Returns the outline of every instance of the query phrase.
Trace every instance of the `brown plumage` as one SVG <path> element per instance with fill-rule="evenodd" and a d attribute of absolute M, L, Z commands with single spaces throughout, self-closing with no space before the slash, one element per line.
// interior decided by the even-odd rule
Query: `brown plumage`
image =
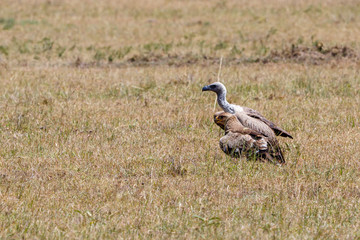
<path fill-rule="evenodd" d="M 283 137 L 287 137 L 293 139 L 293 138 L 288 132 L 283 129 L 279 127 L 275 124 L 269 120 L 267 119 L 257 111 L 253 109 L 247 107 L 243 107 L 244 111 L 246 114 L 248 116 L 254 119 L 258 119 L 260 121 L 264 123 L 274 131 L 275 135 Z"/>
<path fill-rule="evenodd" d="M 239 157 L 244 154 L 248 159 L 254 158 L 253 159 L 270 161 L 271 162 L 281 164 L 285 163 L 285 161 L 282 152 L 276 139 L 270 139 L 259 132 L 255 130 L 245 127 L 241 123 L 235 115 L 221 111 L 214 114 L 214 120 L 216 124 L 225 130 L 225 135 L 219 141 L 221 150 L 232 157 Z"/>
<path fill-rule="evenodd" d="M 226 89 L 224 85 L 218 81 L 214 83 L 203 87 L 202 91 L 214 91 L 217 95 L 217 99 L 218 103 L 223 110 L 228 113 L 235 114 L 243 126 L 250 128 L 259 132 L 273 141 L 276 141 L 276 136 L 279 136 L 293 138 L 290 134 L 269 120 L 265 118 L 265 117 L 255 110 L 250 108 L 228 103 L 226 99 Z"/>

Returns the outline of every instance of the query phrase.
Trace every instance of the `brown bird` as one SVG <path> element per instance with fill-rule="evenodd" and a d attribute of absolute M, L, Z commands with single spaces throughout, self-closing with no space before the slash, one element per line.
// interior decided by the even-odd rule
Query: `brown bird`
<path fill-rule="evenodd" d="M 220 143 L 220 147 L 224 153 L 237 158 L 244 154 L 248 159 L 253 159 L 265 161 L 269 161 L 273 163 L 284 164 L 285 162 L 282 152 L 278 143 L 276 139 L 270 139 L 259 132 L 250 128 L 244 127 L 238 119 L 236 115 L 221 111 L 214 114 L 214 122 L 223 129 L 225 130 L 225 136 L 222 137 L 219 142 Z"/>
<path fill-rule="evenodd" d="M 202 91 L 214 91 L 217 95 L 217 101 L 220 106 L 224 111 L 235 115 L 243 126 L 251 129 L 257 131 L 271 140 L 276 141 L 276 135 L 279 136 L 293 138 L 290 134 L 272 122 L 267 119 L 257 111 L 253 109 L 232 104 L 228 103 L 226 99 L 226 89 L 224 85 L 220 82 L 216 82 L 202 88 Z"/>

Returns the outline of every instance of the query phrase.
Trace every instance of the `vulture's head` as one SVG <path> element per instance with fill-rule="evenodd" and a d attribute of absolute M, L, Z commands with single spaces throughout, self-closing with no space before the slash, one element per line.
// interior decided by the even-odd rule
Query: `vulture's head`
<path fill-rule="evenodd" d="M 218 94 L 223 93 L 221 92 L 226 92 L 226 88 L 225 87 L 222 83 L 218 82 L 214 82 L 216 83 L 213 83 L 209 85 L 203 87 L 202 90 L 203 91 L 212 91 Z"/>
<path fill-rule="evenodd" d="M 225 129 L 225 126 L 228 119 L 232 116 L 233 116 L 233 114 L 222 111 L 218 112 L 217 111 L 214 115 L 214 121 L 220 128 Z"/>

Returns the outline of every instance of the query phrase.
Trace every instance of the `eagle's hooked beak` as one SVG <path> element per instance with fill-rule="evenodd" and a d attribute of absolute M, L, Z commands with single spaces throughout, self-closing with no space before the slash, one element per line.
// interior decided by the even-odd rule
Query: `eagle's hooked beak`
<path fill-rule="evenodd" d="M 216 116 L 215 119 L 215 123 L 219 123 L 220 121 L 220 120 L 219 116 Z"/>

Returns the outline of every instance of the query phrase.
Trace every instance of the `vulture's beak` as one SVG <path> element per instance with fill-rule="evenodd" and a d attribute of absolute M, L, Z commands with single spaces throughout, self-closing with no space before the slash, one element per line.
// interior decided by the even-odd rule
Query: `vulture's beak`
<path fill-rule="evenodd" d="M 209 91 L 210 89 L 210 87 L 208 86 L 204 86 L 202 89 L 202 91 Z"/>

